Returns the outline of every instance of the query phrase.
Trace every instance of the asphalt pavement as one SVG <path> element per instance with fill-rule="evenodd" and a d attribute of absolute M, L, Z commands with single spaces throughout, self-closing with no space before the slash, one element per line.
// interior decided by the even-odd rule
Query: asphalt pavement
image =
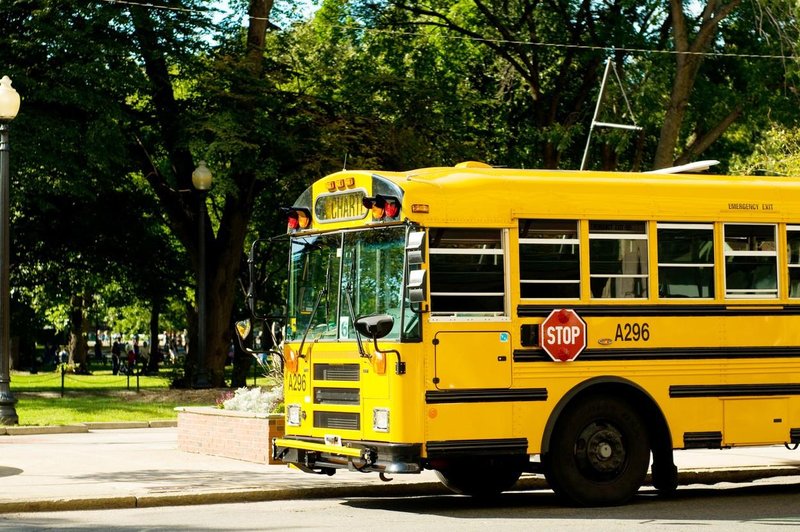
<path fill-rule="evenodd" d="M 416 475 L 397 475 L 389 482 L 384 482 L 375 474 L 340 471 L 333 477 L 303 473 L 283 465 L 265 465 L 218 457 L 182 452 L 177 449 L 177 429 L 171 423 L 91 424 L 69 428 L 43 428 L 23 427 L 0 429 L 0 513 L 68 510 L 126 508 L 330 497 L 430 495 L 449 493 L 430 470 Z M 759 478 L 782 476 L 800 476 L 800 449 L 794 452 L 781 446 L 771 447 L 676 451 L 675 456 L 680 485 L 749 481 Z M 541 476 L 524 474 L 514 489 L 548 489 Z"/>

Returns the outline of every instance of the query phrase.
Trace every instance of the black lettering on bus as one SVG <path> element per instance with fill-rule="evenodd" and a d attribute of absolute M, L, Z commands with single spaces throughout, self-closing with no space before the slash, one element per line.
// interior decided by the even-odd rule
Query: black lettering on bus
<path fill-rule="evenodd" d="M 303 375 L 295 373 L 291 373 L 287 375 L 288 379 L 288 388 L 293 391 L 300 391 L 304 392 L 306 389 L 306 381 L 307 383 L 306 375 Z"/>
<path fill-rule="evenodd" d="M 640 323 L 635 322 L 631 323 L 623 323 L 617 324 L 614 341 L 628 342 L 649 341 L 650 337 L 650 329 L 648 323 Z"/>

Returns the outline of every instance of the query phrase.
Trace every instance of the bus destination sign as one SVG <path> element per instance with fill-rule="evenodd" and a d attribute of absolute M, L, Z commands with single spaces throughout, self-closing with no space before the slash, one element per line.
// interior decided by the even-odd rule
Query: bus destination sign
<path fill-rule="evenodd" d="M 326 194 L 318 196 L 315 206 L 315 215 L 317 220 L 324 223 L 338 221 L 360 219 L 366 217 L 367 211 L 363 204 L 363 200 L 366 196 L 365 190 L 355 190 L 342 193 Z"/>

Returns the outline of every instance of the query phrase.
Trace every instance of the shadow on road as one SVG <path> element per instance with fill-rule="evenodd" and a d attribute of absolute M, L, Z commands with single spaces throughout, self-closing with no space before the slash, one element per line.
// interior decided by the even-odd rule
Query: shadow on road
<path fill-rule="evenodd" d="M 455 495 L 373 499 L 365 498 L 349 498 L 343 504 L 356 508 L 435 515 L 458 519 L 506 519 L 510 518 L 551 519 L 622 520 L 637 523 L 657 522 L 661 524 L 673 523 L 682 525 L 712 521 L 731 521 L 742 523 L 800 526 L 800 511 L 797 506 L 800 493 L 800 478 L 794 477 L 779 484 L 720 485 L 716 487 L 700 486 L 681 487 L 672 497 L 661 497 L 653 490 L 642 490 L 626 505 L 617 507 L 595 508 L 577 508 L 566 505 L 550 491 L 505 493 L 493 499 L 484 500 Z"/>

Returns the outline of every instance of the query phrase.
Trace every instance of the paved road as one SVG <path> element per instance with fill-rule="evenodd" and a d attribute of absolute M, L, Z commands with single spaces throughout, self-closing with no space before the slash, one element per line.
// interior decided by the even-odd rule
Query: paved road
<path fill-rule="evenodd" d="M 0 436 L 0 512 L 117 508 L 139 508 L 156 506 L 331 497 L 436 495 L 447 493 L 430 470 L 418 475 L 398 475 L 389 483 L 382 482 L 377 475 L 343 471 L 332 477 L 306 474 L 280 465 L 264 465 L 217 457 L 186 453 L 177 450 L 177 433 L 175 428 L 143 428 L 116 430 L 96 430 L 75 434 L 37 434 L 21 436 Z M 681 484 L 745 481 L 757 478 L 800 474 L 800 451 L 792 452 L 781 446 L 763 448 L 676 452 Z M 542 478 L 525 474 L 517 489 L 547 489 Z"/>
<path fill-rule="evenodd" d="M 800 476 L 769 479 L 745 486 L 725 484 L 712 487 L 695 485 L 681 487 L 674 498 L 666 499 L 655 495 L 652 489 L 643 489 L 631 504 L 622 507 L 582 509 L 564 507 L 550 491 L 507 493 L 492 501 L 481 501 L 454 495 L 440 495 L 405 497 L 354 497 L 277 501 L 183 507 L 146 508 L 99 511 L 34 513 L 0 515 L 0 528 L 26 532 L 34 530 L 204 530 L 237 531 L 290 530 L 366 532 L 385 532 L 431 530 L 470 532 L 532 530 L 568 530 L 600 532 L 637 529 L 653 531 L 700 530 L 714 532 L 768 530 L 772 532 L 798 529 L 800 525 L 800 509 L 797 504 L 800 487 Z"/>

